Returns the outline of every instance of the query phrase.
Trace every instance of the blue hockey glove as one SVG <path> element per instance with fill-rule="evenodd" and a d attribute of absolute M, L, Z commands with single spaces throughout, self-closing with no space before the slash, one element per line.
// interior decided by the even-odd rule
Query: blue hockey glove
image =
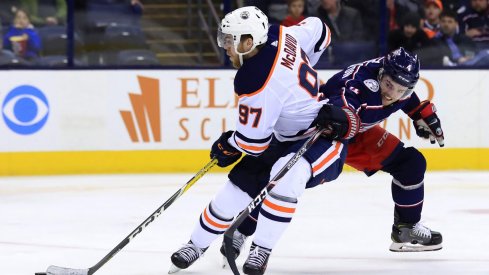
<path fill-rule="evenodd" d="M 429 139 L 432 144 L 438 142 L 439 146 L 442 147 L 444 146 L 444 136 L 439 117 L 436 114 L 436 108 L 432 102 L 428 101 L 424 101 L 413 111 L 408 115 L 413 119 L 413 123 L 416 131 L 416 134 L 422 138 Z"/>
<path fill-rule="evenodd" d="M 356 113 L 347 107 L 343 107 L 343 108 L 329 104 L 325 104 L 320 110 L 315 120 L 316 125 L 324 127 L 326 130 L 324 136 L 325 136 L 334 140 L 346 139 L 350 139 L 358 133 L 360 126 L 360 120 Z"/>
<path fill-rule="evenodd" d="M 228 139 L 233 135 L 233 131 L 229 131 L 223 133 L 214 143 L 211 148 L 210 157 L 212 158 L 216 158 L 218 161 L 217 165 L 220 167 L 226 167 L 232 164 L 237 161 L 241 157 L 242 153 L 238 150 L 228 143 Z"/>

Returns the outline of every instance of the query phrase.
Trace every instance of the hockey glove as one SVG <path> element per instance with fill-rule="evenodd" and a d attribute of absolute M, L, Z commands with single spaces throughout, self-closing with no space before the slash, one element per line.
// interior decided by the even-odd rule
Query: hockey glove
<path fill-rule="evenodd" d="M 417 135 L 426 139 L 430 139 L 431 144 L 438 142 L 439 146 L 442 147 L 444 146 L 444 136 L 440 120 L 436 114 L 436 109 L 433 103 L 428 101 L 424 101 L 413 111 L 409 115 L 413 120 L 414 127 Z"/>
<path fill-rule="evenodd" d="M 211 148 L 210 157 L 212 158 L 216 158 L 218 161 L 217 165 L 220 167 L 226 167 L 237 161 L 241 157 L 242 153 L 238 150 L 228 143 L 228 139 L 233 135 L 233 131 L 229 131 L 223 133 L 214 143 Z"/>
<path fill-rule="evenodd" d="M 360 119 L 356 113 L 349 108 L 345 107 L 340 107 L 329 104 L 325 104 L 320 110 L 315 121 L 316 125 L 324 127 L 326 130 L 324 135 L 329 138 L 335 140 L 346 139 L 350 139 L 358 133 L 360 126 Z"/>

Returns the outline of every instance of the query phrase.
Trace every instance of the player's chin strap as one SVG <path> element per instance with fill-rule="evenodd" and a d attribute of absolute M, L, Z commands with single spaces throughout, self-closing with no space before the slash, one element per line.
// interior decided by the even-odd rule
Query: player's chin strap
<path fill-rule="evenodd" d="M 239 57 L 240 64 L 242 67 L 243 63 L 243 56 L 252 52 L 256 47 L 256 45 L 253 45 L 251 49 L 248 51 L 244 53 L 240 53 L 237 48 L 237 45 L 235 45 L 235 50 Z"/>

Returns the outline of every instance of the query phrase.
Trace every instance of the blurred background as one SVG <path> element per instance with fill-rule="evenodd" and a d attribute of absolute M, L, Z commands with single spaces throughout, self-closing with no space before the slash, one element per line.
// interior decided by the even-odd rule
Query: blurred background
<path fill-rule="evenodd" d="M 332 32 L 332 45 L 317 64 L 316 69 L 338 68 L 381 55 L 400 46 L 419 54 L 423 68 L 472 67 L 489 68 L 489 9 L 487 0 L 85 0 L 1 0 L 0 5 L 0 32 L 2 36 L 0 66 L 10 68 L 29 67 L 117 67 L 132 66 L 155 67 L 187 67 L 196 68 L 207 67 L 226 68 L 230 65 L 216 44 L 216 26 L 225 13 L 245 5 L 256 5 L 268 15 L 271 23 L 288 26 L 296 24 L 307 16 L 317 16 L 326 23 Z"/>

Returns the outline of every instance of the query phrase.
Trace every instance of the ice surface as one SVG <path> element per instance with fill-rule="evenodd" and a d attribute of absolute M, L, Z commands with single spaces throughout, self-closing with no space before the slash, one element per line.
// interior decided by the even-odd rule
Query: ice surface
<path fill-rule="evenodd" d="M 369 178 L 359 173 L 343 173 L 337 181 L 307 190 L 301 199 L 294 219 L 272 254 L 267 274 L 489 274 L 489 172 L 438 172 L 427 174 L 423 218 L 425 224 L 444 235 L 444 248 L 436 252 L 412 253 L 395 253 L 388 251 L 393 213 L 389 175 L 380 173 Z M 17 177 L 0 177 L 0 275 L 24 275 L 45 270 L 51 264 L 73 268 L 87 268 L 95 264 L 189 179 L 193 175 L 117 175 L 95 176 Z M 197 183 L 101 269 L 95 274 L 132 275 L 147 275 L 166 274 L 170 266 L 169 256 L 182 244 L 186 243 L 200 213 L 226 179 L 226 174 L 208 174 Z M 229 269 L 221 270 L 220 237 L 194 266 L 177 274 L 231 274 Z M 238 260 L 238 267 L 242 266 L 247 250 Z"/>

